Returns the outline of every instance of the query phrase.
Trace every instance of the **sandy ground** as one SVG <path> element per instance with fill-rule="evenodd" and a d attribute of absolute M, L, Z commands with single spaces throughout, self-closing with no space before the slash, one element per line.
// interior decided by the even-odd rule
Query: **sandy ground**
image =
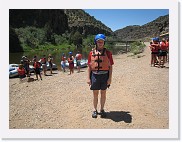
<path fill-rule="evenodd" d="M 105 110 L 107 113 L 107 118 L 100 118 L 100 116 L 95 119 L 91 117 L 93 109 L 92 98 L 93 100 L 92 92 L 86 82 L 87 74 L 87 68 L 83 69 L 79 74 L 76 69 L 73 75 L 68 75 L 69 72 L 64 73 L 60 71 L 54 71 L 55 74 L 51 76 L 43 76 L 43 80 L 20 83 L 19 78 L 9 79 L 9 93 L 10 98 L 9 102 L 10 106 L 9 111 L 9 129 L 27 129 L 31 128 L 36 129 L 40 128 L 65 129 L 79 128 L 82 129 L 88 128 L 93 129 L 103 128 L 112 129 L 110 128 L 119 129 L 169 129 L 169 68 L 167 63 L 164 68 L 150 67 L 150 50 L 146 47 L 143 53 L 140 54 L 140 59 L 136 56 L 130 56 L 131 53 L 113 56 L 114 60 L 112 84 L 111 85 L 107 92 L 107 98 L 105 106 Z M 36 78 L 32 73 L 32 77 Z"/>

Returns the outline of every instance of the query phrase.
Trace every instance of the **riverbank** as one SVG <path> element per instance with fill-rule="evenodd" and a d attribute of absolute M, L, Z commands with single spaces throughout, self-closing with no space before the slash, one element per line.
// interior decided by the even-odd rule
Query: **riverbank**
<path fill-rule="evenodd" d="M 92 119 L 91 114 L 93 109 L 92 100 L 92 92 L 86 82 L 87 73 L 87 69 L 82 69 L 80 73 L 75 70 L 74 74 L 68 75 L 69 72 L 64 73 L 59 71 L 54 71 L 53 76 L 43 76 L 43 80 L 20 83 L 18 78 L 9 79 L 9 90 L 10 94 L 9 123 L 9 128 L 20 129 L 27 129 L 56 128 L 65 129 L 80 128 L 82 129 L 87 128 L 96 129 L 100 128 L 129 129 L 169 129 L 169 72 L 168 63 L 164 68 L 150 67 L 150 51 L 147 46 L 142 54 L 141 52 L 140 56 L 133 56 L 129 53 L 114 56 L 113 76 L 111 85 L 107 92 L 107 98 L 105 106 L 105 110 L 107 113 L 107 118 L 102 118 Z"/>

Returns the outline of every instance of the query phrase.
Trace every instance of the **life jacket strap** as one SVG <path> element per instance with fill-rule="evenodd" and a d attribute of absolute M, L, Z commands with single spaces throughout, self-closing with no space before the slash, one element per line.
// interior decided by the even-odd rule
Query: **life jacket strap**
<path fill-rule="evenodd" d="M 103 61 L 100 59 L 97 60 L 95 60 L 95 62 L 100 63 Z"/>
<path fill-rule="evenodd" d="M 102 67 L 97 67 L 99 66 L 95 67 L 95 69 L 102 69 Z"/>

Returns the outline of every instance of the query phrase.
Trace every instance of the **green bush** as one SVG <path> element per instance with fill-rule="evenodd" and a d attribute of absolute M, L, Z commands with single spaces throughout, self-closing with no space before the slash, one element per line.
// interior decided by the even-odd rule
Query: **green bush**
<path fill-rule="evenodd" d="M 23 28 L 15 29 L 16 33 L 18 36 L 21 43 L 21 44 L 26 45 L 23 47 L 28 46 L 32 48 L 38 48 L 39 45 L 44 44 L 46 40 L 46 36 L 45 36 L 46 34 L 44 30 L 39 28 L 31 27 L 25 27 L 27 28 Z"/>
<path fill-rule="evenodd" d="M 140 42 L 136 41 L 136 42 L 131 43 L 130 48 L 130 52 L 134 54 L 135 55 L 136 55 L 143 52 L 145 46 L 146 45 Z"/>

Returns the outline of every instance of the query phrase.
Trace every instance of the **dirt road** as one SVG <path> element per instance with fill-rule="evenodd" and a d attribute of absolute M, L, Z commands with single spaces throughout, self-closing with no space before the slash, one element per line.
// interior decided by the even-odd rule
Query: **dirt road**
<path fill-rule="evenodd" d="M 19 83 L 19 78 L 9 79 L 10 104 L 9 115 L 10 113 L 9 128 L 16 129 L 27 129 L 31 128 L 36 129 L 47 128 L 70 129 L 74 128 L 79 129 L 89 128 L 93 129 L 102 128 L 112 129 L 110 128 L 119 129 L 165 129 L 169 128 L 169 68 L 167 63 L 164 68 L 150 67 L 150 51 L 147 46 L 142 54 L 141 52 L 140 56 L 130 56 L 131 53 L 114 56 L 113 76 L 112 83 L 107 92 L 107 98 L 105 106 L 105 110 L 107 113 L 107 118 L 99 118 L 93 119 L 91 116 L 93 108 L 92 100 L 93 98 L 92 93 L 89 89 L 89 87 L 86 83 L 87 72 L 86 69 L 82 69 L 82 72 L 78 73 L 76 72 L 72 75 L 68 75 L 68 72 L 64 73 L 57 70 L 52 76 L 43 76 L 43 80 L 36 81 L 28 83 L 29 82 Z"/>

